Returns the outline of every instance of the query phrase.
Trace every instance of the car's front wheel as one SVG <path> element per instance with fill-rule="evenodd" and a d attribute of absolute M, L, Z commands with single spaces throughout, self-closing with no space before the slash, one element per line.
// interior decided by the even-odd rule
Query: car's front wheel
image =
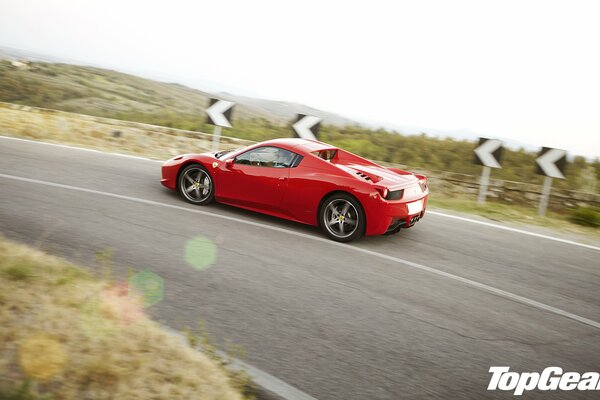
<path fill-rule="evenodd" d="M 327 236 L 336 241 L 341 242 L 348 242 L 360 238 L 364 234 L 366 226 L 366 219 L 361 205 L 356 199 L 348 194 L 342 193 L 335 193 L 327 198 L 322 204 L 319 214 L 320 225 Z"/>
<path fill-rule="evenodd" d="M 207 170 L 202 166 L 198 164 L 192 164 L 185 167 L 180 173 L 178 183 L 178 191 L 185 200 L 191 203 L 199 205 L 203 205 L 211 203 L 214 199 L 214 184 L 211 176 Z"/>

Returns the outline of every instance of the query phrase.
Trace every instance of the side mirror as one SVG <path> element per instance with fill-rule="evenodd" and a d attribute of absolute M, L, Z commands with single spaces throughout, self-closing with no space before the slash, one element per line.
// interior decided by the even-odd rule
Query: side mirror
<path fill-rule="evenodd" d="M 225 162 L 225 164 L 226 168 L 230 169 L 232 168 L 234 163 L 234 159 L 227 159 Z"/>

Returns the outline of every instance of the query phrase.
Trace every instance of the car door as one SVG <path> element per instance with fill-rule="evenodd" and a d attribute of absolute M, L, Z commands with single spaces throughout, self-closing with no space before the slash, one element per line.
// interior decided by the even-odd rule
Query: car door
<path fill-rule="evenodd" d="M 216 193 L 220 201 L 261 210 L 274 211 L 278 210 L 287 187 L 290 167 L 297 154 L 275 146 L 262 146 L 247 151 L 237 156 L 233 161 L 227 162 L 222 165 L 219 172 L 219 180 L 216 186 Z"/>

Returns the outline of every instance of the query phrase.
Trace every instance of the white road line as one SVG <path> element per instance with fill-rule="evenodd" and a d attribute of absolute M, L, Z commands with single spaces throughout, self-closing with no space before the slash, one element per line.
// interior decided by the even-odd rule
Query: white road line
<path fill-rule="evenodd" d="M 120 157 L 153 162 L 157 163 L 161 163 L 165 161 L 163 161 L 152 159 L 145 157 L 126 154 L 121 153 L 111 152 L 87 148 L 68 145 L 53 143 L 46 142 L 34 140 L 0 135 L 0 139 L 12 140 L 17 141 L 36 144 L 51 146 L 62 148 L 71 149 L 102 154 L 105 155 L 117 156 Z"/>
<path fill-rule="evenodd" d="M 427 214 L 435 215 L 471 223 L 477 224 L 494 228 L 536 237 L 568 244 L 582 247 L 587 248 L 598 251 L 600 251 L 600 247 L 595 246 L 574 241 L 550 236 L 529 231 L 496 224 L 478 220 L 453 215 L 435 211 L 427 210 Z"/>
<path fill-rule="evenodd" d="M 453 280 L 495 295 L 571 319 L 595 328 L 600 329 L 600 322 L 595 321 L 545 304 L 498 288 L 427 266 L 392 256 L 355 246 L 337 242 L 318 236 L 311 235 L 266 224 L 242 219 L 238 217 L 234 217 L 186 207 L 169 204 L 122 195 L 56 183 L 5 174 L 0 174 L 0 178 L 54 187 L 93 194 L 161 207 L 174 209 L 226 220 L 271 230 L 315 241 L 342 248 L 346 251 L 353 251 L 401 264 Z"/>
<path fill-rule="evenodd" d="M 234 363 L 233 367 L 239 370 L 247 372 L 257 384 L 283 398 L 289 400 L 315 400 L 317 399 L 286 383 L 278 378 L 240 360 L 234 358 Z M 224 358 L 227 354 L 221 353 Z"/>
<path fill-rule="evenodd" d="M 317 399 L 305 393 L 274 376 L 241 360 L 232 357 L 228 354 L 219 350 L 215 351 L 225 360 L 231 359 L 232 361 L 229 366 L 232 370 L 240 372 L 245 372 L 252 378 L 253 382 L 284 399 L 289 400 L 317 400 Z M 180 332 L 166 325 L 161 325 L 163 329 L 176 337 L 185 344 L 189 344 L 187 338 Z M 202 351 L 202 348 L 199 344 L 196 350 Z"/>
<path fill-rule="evenodd" d="M 464 222 L 472 223 L 512 232 L 531 236 L 586 248 L 598 251 L 600 251 L 600 247 L 565 239 L 558 238 L 533 232 L 478 220 L 448 214 L 428 209 L 427 214 L 450 218 Z M 51 143 L 34 140 L 4 136 L 0 135 L 0 139 L 5 139 L 37 144 L 53 146 L 64 148 L 91 152 L 108 155 L 147 161 L 158 163 L 162 163 L 163 161 L 137 156 L 130 155 L 85 148 L 67 145 Z"/>

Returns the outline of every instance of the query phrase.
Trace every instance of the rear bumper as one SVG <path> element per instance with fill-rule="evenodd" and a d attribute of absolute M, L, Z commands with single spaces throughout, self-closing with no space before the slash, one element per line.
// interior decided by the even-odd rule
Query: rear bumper
<path fill-rule="evenodd" d="M 420 214 L 401 219 L 393 219 L 392 222 L 384 234 L 388 235 L 398 233 L 402 229 L 411 227 L 419 221 L 425 215 L 425 209 Z"/>
<path fill-rule="evenodd" d="M 425 194 L 422 198 L 404 202 L 389 202 L 382 199 L 371 198 L 371 206 L 366 210 L 367 224 L 366 235 L 378 235 L 396 233 L 401 229 L 411 227 L 424 217 L 427 205 L 428 194 Z M 410 214 L 408 210 L 407 204 L 415 201 L 422 201 L 423 205 L 422 210 L 418 212 Z"/>

